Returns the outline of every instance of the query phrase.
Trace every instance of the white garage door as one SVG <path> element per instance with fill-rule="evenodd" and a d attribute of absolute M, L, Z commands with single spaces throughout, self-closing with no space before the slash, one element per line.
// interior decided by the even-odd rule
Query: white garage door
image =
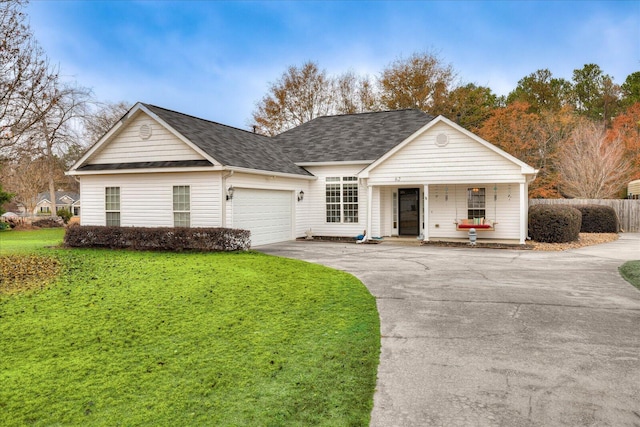
<path fill-rule="evenodd" d="M 251 244 L 255 246 L 285 241 L 292 239 L 292 191 L 286 191 L 247 189 L 236 188 L 233 198 L 233 228 L 251 230 Z"/>

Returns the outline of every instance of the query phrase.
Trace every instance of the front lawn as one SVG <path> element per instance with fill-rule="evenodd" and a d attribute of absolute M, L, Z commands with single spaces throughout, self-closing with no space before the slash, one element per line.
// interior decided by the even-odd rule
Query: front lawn
<path fill-rule="evenodd" d="M 61 266 L 58 279 L 43 289 L 0 295 L 0 425 L 141 425 L 158 426 L 197 425 L 298 425 L 365 426 L 369 423 L 380 346 L 378 318 L 374 298 L 354 276 L 316 265 L 254 253 L 173 253 L 91 250 L 36 249 L 38 245 L 25 243 L 36 240 L 39 233 L 49 246 L 50 231 L 0 233 L 1 256 L 17 252 L 56 257 Z"/>
<path fill-rule="evenodd" d="M 630 283 L 637 288 L 640 289 L 640 260 L 636 261 L 629 261 L 622 265 L 619 269 L 622 276 Z"/>

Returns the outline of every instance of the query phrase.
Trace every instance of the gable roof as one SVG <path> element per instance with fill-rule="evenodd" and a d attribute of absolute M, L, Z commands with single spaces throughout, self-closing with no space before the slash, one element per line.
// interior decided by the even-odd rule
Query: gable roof
<path fill-rule="evenodd" d="M 311 176 L 309 172 L 295 164 L 271 138 L 229 126 L 148 104 L 137 103 L 119 122 L 85 153 L 83 157 L 72 167 L 71 171 L 107 171 L 158 168 L 213 167 L 211 160 L 226 167 L 278 173 Z M 210 160 L 199 160 L 101 164 L 90 163 L 92 156 L 124 126 L 135 117 L 140 110 L 158 121 L 177 137 Z"/>
<path fill-rule="evenodd" d="M 308 163 L 353 161 L 373 161 L 377 159 L 420 129 L 435 118 L 419 110 L 409 109 L 403 110 L 388 111 L 319 117 L 278 135 L 273 139 L 294 162 L 303 164 Z"/>
<path fill-rule="evenodd" d="M 69 198 L 73 202 L 79 200 L 80 196 L 78 193 L 66 191 L 55 191 L 56 203 L 57 205 L 66 204 L 62 199 L 65 198 Z M 45 201 L 50 203 L 51 199 L 50 198 L 50 192 L 43 192 L 38 194 L 37 199 L 38 204 Z"/>
<path fill-rule="evenodd" d="M 366 167 L 361 171 L 360 176 L 364 178 L 368 177 L 368 173 L 404 147 L 413 141 L 416 137 L 437 124 L 442 122 L 462 133 L 479 144 L 487 148 L 498 155 L 517 165 L 521 168 L 521 173 L 527 175 L 535 175 L 539 172 L 529 165 L 464 128 L 441 115 L 440 115 L 417 130 L 399 144 L 386 152 L 380 157 Z"/>
<path fill-rule="evenodd" d="M 142 104 L 153 113 L 195 145 L 225 166 L 229 166 L 275 172 L 304 175 L 311 175 L 310 173 L 294 164 L 271 138 L 229 126 L 147 104 Z"/>

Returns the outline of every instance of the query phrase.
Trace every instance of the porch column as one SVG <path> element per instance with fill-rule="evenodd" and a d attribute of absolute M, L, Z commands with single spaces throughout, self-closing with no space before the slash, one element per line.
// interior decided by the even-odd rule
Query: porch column
<path fill-rule="evenodd" d="M 423 186 L 423 208 L 424 212 L 423 217 L 423 224 L 422 229 L 423 241 L 429 241 L 429 196 L 428 198 L 429 192 L 429 184 Z"/>
<path fill-rule="evenodd" d="M 521 183 L 519 187 L 520 191 L 520 240 L 519 244 L 525 244 L 527 235 L 528 215 L 527 216 L 528 208 L 528 199 L 527 182 Z"/>
<path fill-rule="evenodd" d="M 372 235 L 372 217 L 373 195 L 373 187 L 368 184 L 367 187 L 367 203 L 366 236 L 369 239 Z"/>

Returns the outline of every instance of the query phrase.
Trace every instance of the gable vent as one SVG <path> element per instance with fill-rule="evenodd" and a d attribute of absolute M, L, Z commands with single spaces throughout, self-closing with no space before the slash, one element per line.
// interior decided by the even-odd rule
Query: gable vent
<path fill-rule="evenodd" d="M 448 144 L 449 140 L 449 137 L 444 133 L 439 133 L 436 137 L 436 145 L 439 147 L 444 147 Z"/>
<path fill-rule="evenodd" d="M 144 140 L 146 140 L 150 138 L 152 134 L 152 128 L 150 124 L 142 124 L 139 129 L 139 137 Z"/>

